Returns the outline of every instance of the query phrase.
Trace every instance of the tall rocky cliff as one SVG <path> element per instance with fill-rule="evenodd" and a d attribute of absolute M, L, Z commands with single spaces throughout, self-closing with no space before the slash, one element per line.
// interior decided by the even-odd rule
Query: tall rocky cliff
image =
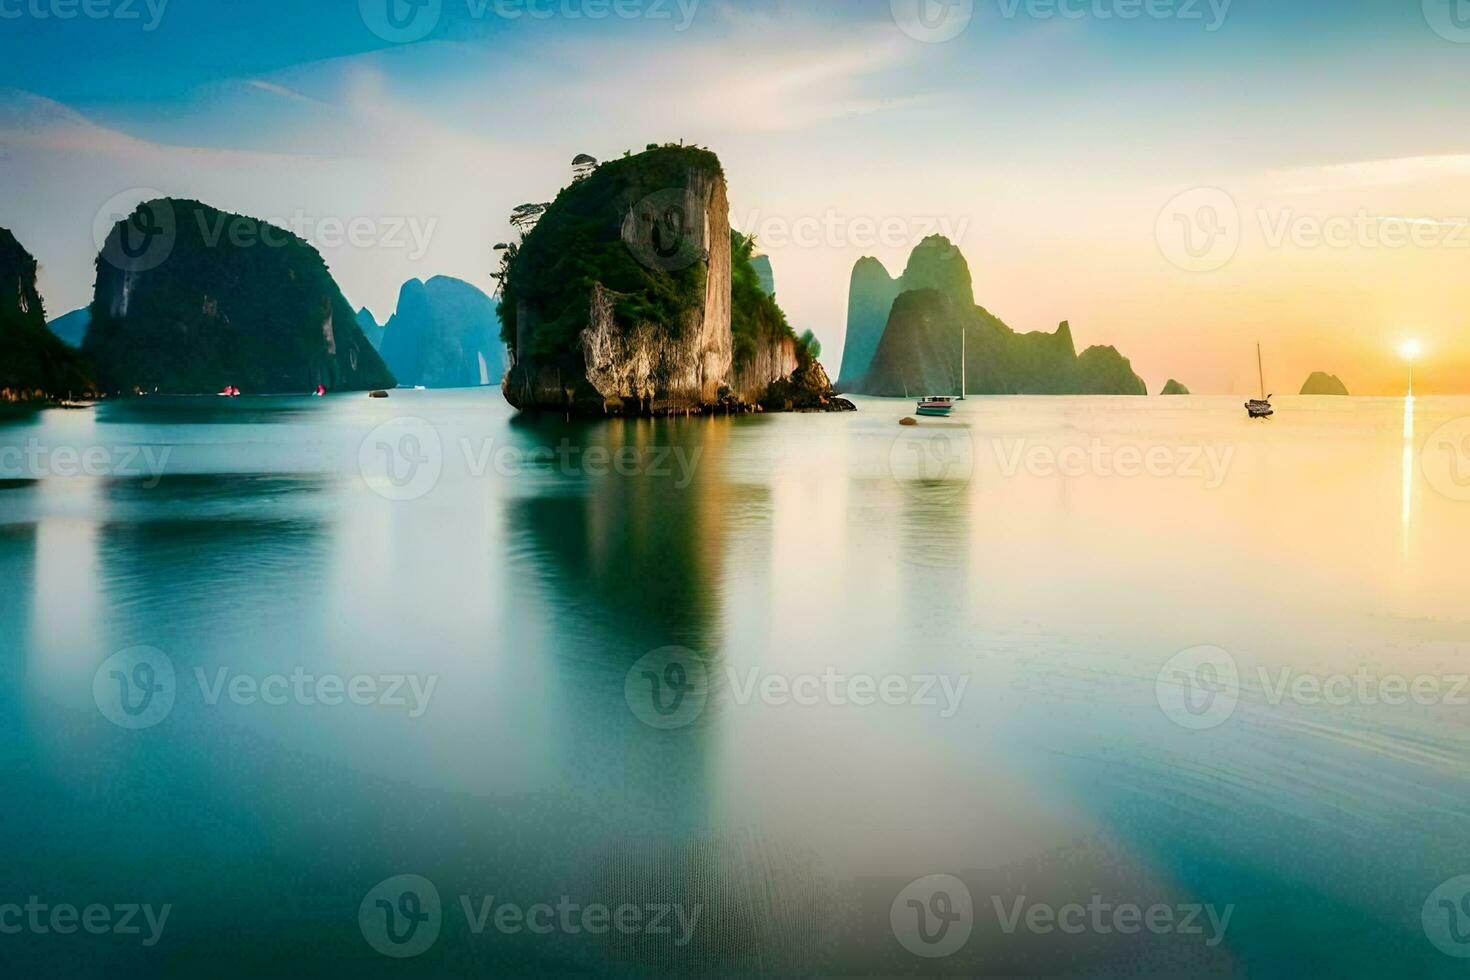
<path fill-rule="evenodd" d="M 500 324 L 495 301 L 474 285 L 452 277 L 436 276 L 425 282 L 410 280 L 401 287 L 397 308 L 384 329 L 380 353 L 400 384 L 433 388 L 477 386 L 500 383 L 505 370 L 504 350 L 500 340 Z"/>
<path fill-rule="evenodd" d="M 939 235 L 921 242 L 906 268 L 880 338 L 863 374 L 843 388 L 864 394 L 886 396 L 959 393 L 961 384 L 961 336 L 964 332 L 965 394 L 1146 394 L 1146 385 L 1133 371 L 1129 362 L 1112 347 L 1093 347 L 1077 354 L 1069 323 L 1063 322 L 1054 333 L 1018 333 L 974 302 L 969 268 L 960 251 Z"/>
<path fill-rule="evenodd" d="M 195 201 L 162 199 L 145 203 L 113 227 L 99 256 L 90 325 L 82 348 L 95 364 L 105 390 L 121 392 L 208 393 L 232 384 L 247 393 L 306 393 L 320 384 L 331 390 L 393 387 L 393 377 L 359 328 L 357 319 L 315 248 L 289 232 L 249 217 L 226 213 Z"/>
<path fill-rule="evenodd" d="M 502 387 L 507 400 L 518 409 L 598 414 L 640 415 L 751 407 L 833 408 L 847 405 L 831 397 L 830 388 L 793 392 L 826 376 L 804 371 L 801 347 L 770 296 L 762 288 L 746 242 L 730 232 L 726 181 L 716 155 L 703 149 L 665 146 L 604 164 L 565 187 L 519 244 L 507 250 L 501 289 L 502 336 L 510 349 L 511 363 Z M 784 383 L 778 397 L 768 397 L 773 387 Z"/>
<path fill-rule="evenodd" d="M 8 229 L 0 228 L 0 402 L 45 401 L 90 394 L 94 387 L 75 354 L 47 329 L 44 305 L 36 283 L 37 262 Z"/>
<path fill-rule="evenodd" d="M 922 289 L 934 289 L 962 303 L 973 303 L 973 289 L 967 264 L 958 250 L 947 238 L 937 235 L 924 239 L 912 252 L 903 274 L 894 280 L 878 259 L 863 257 L 855 264 L 850 281 L 846 338 L 838 386 L 844 390 L 863 390 L 862 383 L 880 343 L 895 300 L 903 292 Z"/>

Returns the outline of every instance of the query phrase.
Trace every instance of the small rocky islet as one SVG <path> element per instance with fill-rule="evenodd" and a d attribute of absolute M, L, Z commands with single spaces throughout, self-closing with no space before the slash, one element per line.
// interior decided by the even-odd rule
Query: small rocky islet
<path fill-rule="evenodd" d="M 715 411 L 842 411 L 854 406 L 837 396 L 808 339 L 797 336 L 774 298 L 770 269 L 754 255 L 754 242 L 730 228 L 726 176 L 715 153 L 696 147 L 650 146 L 645 152 L 610 161 L 583 173 L 541 210 L 518 242 L 502 246 L 500 314 L 511 365 L 501 386 L 507 401 L 518 409 L 592 416 L 694 414 Z"/>
<path fill-rule="evenodd" d="M 1328 396 L 1348 396 L 1349 392 L 1343 381 L 1336 376 L 1322 371 L 1312 373 L 1304 383 L 1300 395 Z"/>

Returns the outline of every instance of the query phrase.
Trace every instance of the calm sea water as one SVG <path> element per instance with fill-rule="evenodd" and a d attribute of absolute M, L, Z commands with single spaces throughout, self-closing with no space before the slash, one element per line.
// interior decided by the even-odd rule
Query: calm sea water
<path fill-rule="evenodd" d="M 1470 399 L 1279 399 L 1276 421 L 1248 424 L 1238 399 L 972 399 L 948 422 L 900 428 L 911 403 L 862 399 L 858 414 L 581 423 L 516 421 L 494 389 L 306 399 L 144 399 L 0 422 L 0 839 L 0 958 L 16 976 L 767 973 L 1136 976 L 1464 975 L 1470 964 L 1470 858 Z M 48 918 L 55 907 L 97 905 L 97 934 Z M 170 909 L 159 927 L 117 928 L 127 904 Z"/>

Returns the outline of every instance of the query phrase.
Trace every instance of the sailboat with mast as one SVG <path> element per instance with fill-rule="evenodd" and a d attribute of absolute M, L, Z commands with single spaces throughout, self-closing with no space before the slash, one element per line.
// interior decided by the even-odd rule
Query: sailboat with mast
<path fill-rule="evenodd" d="M 1269 399 L 1274 396 L 1265 394 L 1263 365 L 1261 347 L 1258 341 L 1257 347 L 1258 361 L 1258 373 L 1261 395 L 1260 399 L 1253 399 L 1248 401 L 1245 406 L 1251 419 L 1263 418 L 1268 419 L 1274 415 L 1274 410 Z"/>
<path fill-rule="evenodd" d="M 919 400 L 916 407 L 916 414 L 926 417 L 948 417 L 952 412 L 956 402 L 965 400 L 966 385 L 965 344 L 965 332 L 962 324 L 961 329 L 960 366 L 960 393 L 958 397 L 931 395 Z"/>

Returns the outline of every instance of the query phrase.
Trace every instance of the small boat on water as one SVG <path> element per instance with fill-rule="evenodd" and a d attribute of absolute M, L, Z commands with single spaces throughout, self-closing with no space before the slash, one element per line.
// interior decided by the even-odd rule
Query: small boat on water
<path fill-rule="evenodd" d="M 960 333 L 960 393 L 959 397 L 933 395 L 927 396 L 918 401 L 916 411 L 919 416 L 928 417 L 948 417 L 953 411 L 957 402 L 965 399 L 967 386 L 965 358 L 965 334 L 962 326 Z"/>
<path fill-rule="evenodd" d="M 1274 410 L 1269 399 L 1274 396 L 1265 394 L 1263 366 L 1260 343 L 1257 347 L 1258 357 L 1258 372 L 1260 384 L 1261 398 L 1248 400 L 1245 404 L 1250 419 L 1268 419 L 1274 416 Z"/>
<path fill-rule="evenodd" d="M 928 417 L 948 417 L 953 411 L 955 399 L 947 396 L 928 396 L 918 401 L 916 411 L 918 415 Z"/>
<path fill-rule="evenodd" d="M 240 389 L 232 385 L 227 385 L 223 390 L 217 393 L 219 396 L 228 397 L 237 397 L 241 394 Z"/>

